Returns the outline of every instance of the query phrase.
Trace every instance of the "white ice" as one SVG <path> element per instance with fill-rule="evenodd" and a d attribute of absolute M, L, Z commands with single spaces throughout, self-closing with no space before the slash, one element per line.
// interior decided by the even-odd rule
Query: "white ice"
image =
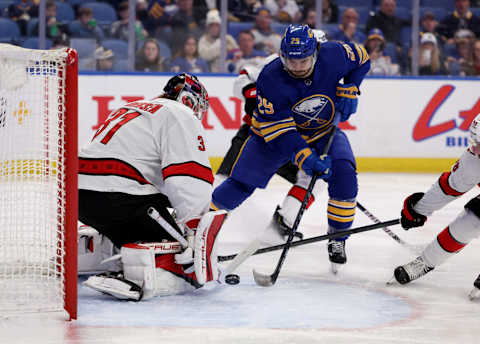
<path fill-rule="evenodd" d="M 69 322 L 32 319 L 24 317 L 0 319 L 0 343 L 83 343 L 87 344 L 110 343 L 263 343 L 357 343 L 361 344 L 388 343 L 480 343 L 480 301 L 470 301 L 467 296 L 480 269 L 478 258 L 479 241 L 474 241 L 458 254 L 422 278 L 405 286 L 385 284 L 392 277 L 394 268 L 413 259 L 414 255 L 380 229 L 351 236 L 347 243 L 348 263 L 334 276 L 330 271 L 325 241 L 314 243 L 291 249 L 275 285 L 268 288 L 256 286 L 251 275 L 254 268 L 268 274 L 274 271 L 280 251 L 254 256 L 237 269 L 242 281 L 236 286 L 212 284 L 191 294 L 160 298 L 144 302 L 120 302 L 79 285 L 79 303 L 78 320 Z M 266 227 L 277 204 L 281 202 L 290 185 L 275 176 L 266 190 L 259 190 L 228 218 L 220 238 L 220 254 L 230 254 L 238 251 Z M 438 174 L 373 174 L 361 173 L 359 177 L 358 201 L 382 221 L 398 218 L 403 199 L 411 193 L 425 190 L 438 179 Z M 473 190 L 430 217 L 424 228 L 405 231 L 398 226 L 390 228 L 408 243 L 426 245 L 459 213 L 465 203 L 479 192 Z M 323 193 L 305 214 L 299 229 L 307 237 L 325 234 L 327 195 Z M 354 227 L 373 223 L 361 211 L 357 210 Z"/>

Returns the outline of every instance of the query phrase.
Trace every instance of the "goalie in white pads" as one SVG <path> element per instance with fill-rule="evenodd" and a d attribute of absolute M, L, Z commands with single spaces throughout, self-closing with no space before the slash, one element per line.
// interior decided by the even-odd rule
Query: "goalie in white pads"
<path fill-rule="evenodd" d="M 79 251 L 79 270 L 85 272 L 117 270 L 90 277 L 84 284 L 89 287 L 121 299 L 145 300 L 154 296 L 175 294 L 198 288 L 217 277 L 216 239 L 225 218 L 225 212 L 209 212 L 213 181 L 201 120 L 208 108 L 208 94 L 204 87 L 195 76 L 183 73 L 171 78 L 158 98 L 129 103 L 112 112 L 95 134 L 91 142 L 80 151 L 79 168 L 79 220 L 97 231 L 81 232 Z M 116 269 L 111 267 L 114 256 L 105 264 L 105 257 L 118 252 L 121 262 Z M 175 219 L 167 209 L 174 208 Z"/>
<path fill-rule="evenodd" d="M 427 219 L 433 212 L 442 208 L 447 204 L 467 192 L 480 183 L 480 114 L 470 124 L 469 139 L 470 143 L 468 148 L 452 167 L 450 172 L 443 173 L 435 184 L 434 183 L 426 193 L 415 193 L 406 198 L 401 214 L 401 224 L 404 229 L 423 226 Z M 464 248 L 470 241 L 480 235 L 480 194 L 466 203 L 462 212 L 444 229 L 437 236 L 424 250 L 421 255 L 411 262 L 396 268 L 394 272 L 395 279 L 403 285 L 424 275 Z M 475 286 L 480 288 L 480 279 Z"/>

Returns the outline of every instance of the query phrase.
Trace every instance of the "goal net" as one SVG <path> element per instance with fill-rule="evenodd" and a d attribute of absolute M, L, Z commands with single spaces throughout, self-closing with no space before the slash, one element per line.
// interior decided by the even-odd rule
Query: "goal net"
<path fill-rule="evenodd" d="M 50 50 L 32 50 L 0 43 L 0 317 L 26 313 L 63 312 L 70 319 L 76 318 L 77 194 L 77 79 L 78 72 L 76 52 L 72 49 Z"/>

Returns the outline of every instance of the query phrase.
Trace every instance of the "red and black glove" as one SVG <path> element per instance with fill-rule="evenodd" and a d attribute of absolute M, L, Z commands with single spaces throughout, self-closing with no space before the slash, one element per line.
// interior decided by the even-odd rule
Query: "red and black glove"
<path fill-rule="evenodd" d="M 242 93 L 245 99 L 245 103 L 244 108 L 245 113 L 251 116 L 253 115 L 253 111 L 256 109 L 257 105 L 256 94 L 257 96 L 256 88 L 256 84 L 254 83 L 250 83 L 242 88 Z"/>
<path fill-rule="evenodd" d="M 404 229 L 407 230 L 414 227 L 420 227 L 424 225 L 427 220 L 427 217 L 415 211 L 414 208 L 415 204 L 424 196 L 424 193 L 420 192 L 411 195 L 406 198 L 404 202 L 403 208 L 401 212 L 401 224 Z"/>

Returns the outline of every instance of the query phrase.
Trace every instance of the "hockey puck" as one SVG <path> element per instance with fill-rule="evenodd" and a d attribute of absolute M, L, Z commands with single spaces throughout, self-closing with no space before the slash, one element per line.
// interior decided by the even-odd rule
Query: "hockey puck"
<path fill-rule="evenodd" d="M 235 285 L 240 283 L 240 279 L 239 275 L 233 274 L 229 274 L 225 276 L 225 281 L 226 283 L 231 285 Z"/>

